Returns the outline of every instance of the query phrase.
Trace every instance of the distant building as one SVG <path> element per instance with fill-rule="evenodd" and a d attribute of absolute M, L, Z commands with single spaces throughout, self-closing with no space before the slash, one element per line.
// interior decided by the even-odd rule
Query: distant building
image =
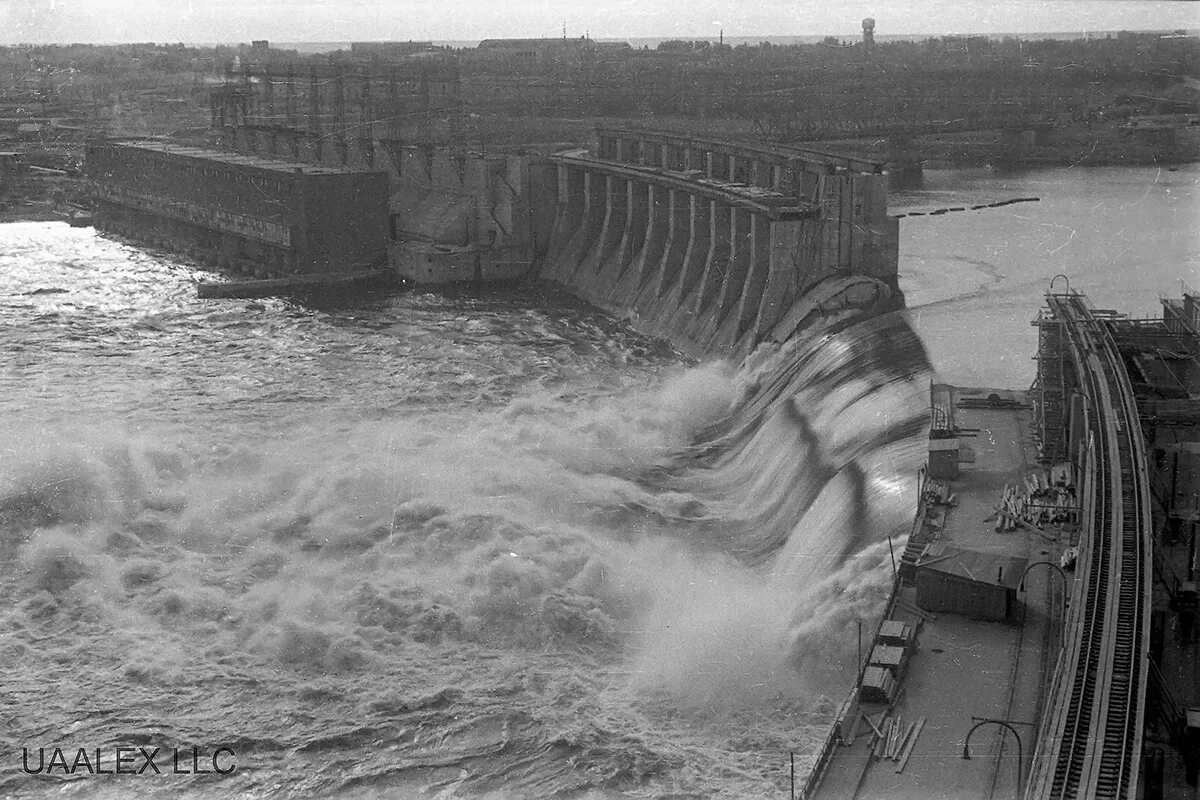
<path fill-rule="evenodd" d="M 385 60 L 396 60 L 428 52 L 435 49 L 433 43 L 429 41 L 372 41 L 370 42 L 352 42 L 350 49 L 351 55 L 358 57 Z"/>
<path fill-rule="evenodd" d="M 252 40 L 252 50 L 257 51 L 264 51 L 269 50 L 269 40 Z"/>
<path fill-rule="evenodd" d="M 594 46 L 601 54 L 610 55 L 622 55 L 632 53 L 632 47 L 628 42 L 622 41 L 618 42 L 593 42 Z"/>
<path fill-rule="evenodd" d="M 477 46 L 477 52 L 486 58 L 515 64 L 530 65 L 539 65 L 580 59 L 585 54 L 592 54 L 598 49 L 596 44 L 586 37 L 575 39 L 563 38 L 515 39 L 485 39 Z"/>
<path fill-rule="evenodd" d="M 1200 115 L 1190 114 L 1159 114 L 1155 115 L 1142 115 L 1131 117 L 1124 127 L 1131 132 L 1136 141 L 1144 145 L 1164 147 L 1172 147 L 1184 142 L 1193 143 L 1200 139 Z"/>
<path fill-rule="evenodd" d="M 585 37 L 573 38 L 563 38 L 553 37 L 549 38 L 515 39 L 483 39 L 476 48 L 482 51 L 507 52 L 544 52 L 578 48 L 583 46 L 590 45 L 592 41 Z"/>

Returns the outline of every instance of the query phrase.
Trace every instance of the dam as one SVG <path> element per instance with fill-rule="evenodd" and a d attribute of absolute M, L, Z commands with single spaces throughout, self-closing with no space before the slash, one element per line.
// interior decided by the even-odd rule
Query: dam
<path fill-rule="evenodd" d="M 384 269 L 420 285 L 538 278 L 560 285 L 581 298 L 693 354 L 746 354 L 761 341 L 785 341 L 801 328 L 903 307 L 897 281 L 899 220 L 888 216 L 883 164 L 793 148 L 698 139 L 664 132 L 598 129 L 591 148 L 536 155 L 455 155 L 381 144 L 372 166 L 322 158 L 309 165 L 281 160 L 282 151 L 232 153 L 151 141 L 114 142 L 89 148 L 88 171 L 96 187 L 98 225 L 134 233 L 141 219 L 158 245 L 184 239 L 213 262 L 274 279 L 315 271 L 332 274 Z"/>
<path fill-rule="evenodd" d="M 88 171 L 96 192 L 100 223 L 132 231 L 131 217 L 144 214 L 216 253 L 216 260 L 267 278 L 283 278 L 307 271 L 302 240 L 317 239 L 311 218 L 331 241 L 356 242 L 343 261 L 320 268 L 331 273 L 380 268 L 417 286 L 541 279 L 560 285 L 576 296 L 694 355 L 745 355 L 760 341 L 785 341 L 799 329 L 903 307 L 897 279 L 899 221 L 888 214 L 884 164 L 799 147 L 701 138 L 667 131 L 599 127 L 585 149 L 548 144 L 488 147 L 423 144 L 400 124 L 412 115 L 423 120 L 462 111 L 452 66 L 399 67 L 371 72 L 323 65 L 239 65 L 211 95 L 211 130 L 216 149 L 184 148 L 151 141 L 124 141 L 91 148 Z M 120 201 L 151 167 L 156 171 L 144 202 Z M 212 221 L 229 212 L 248 217 L 232 226 Z M 339 193 L 291 187 L 335 185 Z M 189 193 L 196 208 L 179 215 Z M 287 245 L 262 238 L 268 228 Z M 193 188 L 191 169 L 206 177 Z M 150 235 L 162 244 L 178 237 Z M 271 178 L 246 177 L 255 170 Z"/>

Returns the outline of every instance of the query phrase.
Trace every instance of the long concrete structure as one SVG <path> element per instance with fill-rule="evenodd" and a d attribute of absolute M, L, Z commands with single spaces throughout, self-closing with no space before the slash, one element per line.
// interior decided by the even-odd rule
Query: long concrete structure
<path fill-rule="evenodd" d="M 387 258 L 386 180 L 382 173 L 274 160 L 152 140 L 94 142 L 87 149 L 87 174 L 93 183 L 98 226 L 180 249 L 193 248 L 220 266 L 230 266 L 262 276 L 280 277 L 317 273 L 341 273 L 384 268 Z"/>
<path fill-rule="evenodd" d="M 899 307 L 903 301 L 897 286 L 898 221 L 887 216 L 882 164 L 788 147 L 719 141 L 665 132 L 599 128 L 590 149 L 561 152 L 550 157 L 558 172 L 555 228 L 539 274 L 604 309 L 626 318 L 641 331 L 668 339 L 694 354 L 743 354 L 763 340 L 784 341 L 799 329 L 861 313 L 872 313 Z"/>

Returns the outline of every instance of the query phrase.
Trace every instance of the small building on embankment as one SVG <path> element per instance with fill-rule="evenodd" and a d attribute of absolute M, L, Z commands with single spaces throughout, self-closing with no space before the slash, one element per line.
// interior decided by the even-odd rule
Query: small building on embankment
<path fill-rule="evenodd" d="M 1016 607 L 1016 593 L 1028 563 L 1026 559 L 1000 553 L 991 553 L 955 548 L 942 544 L 936 544 L 927 549 L 922 561 L 915 568 L 916 606 L 927 611 L 951 613 L 979 620 L 1006 620 Z"/>
<path fill-rule="evenodd" d="M 356 272 L 387 267 L 389 231 L 387 178 L 384 172 L 322 166 L 219 151 L 156 140 L 113 140 L 89 144 L 84 168 L 93 185 L 96 225 L 168 249 L 185 251 L 216 265 L 268 277 Z"/>

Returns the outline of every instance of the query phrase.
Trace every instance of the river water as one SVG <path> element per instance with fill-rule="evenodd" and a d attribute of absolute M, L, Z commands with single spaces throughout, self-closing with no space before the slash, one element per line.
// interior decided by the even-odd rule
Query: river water
<path fill-rule="evenodd" d="M 928 172 L 925 189 L 892 198 L 899 214 L 1037 195 L 1041 202 L 902 220 L 901 280 L 911 311 L 831 338 L 761 351 L 745 365 L 695 364 L 566 297 L 529 291 L 482 298 L 414 294 L 308 303 L 197 300 L 199 268 L 58 223 L 0 224 L 0 661 L 0 793 L 18 796 L 494 796 L 654 797 L 672 793 L 738 797 L 787 793 L 789 751 L 802 778 L 846 687 L 857 621 L 878 611 L 890 581 L 887 535 L 901 543 L 911 511 L 929 369 L 962 384 L 1027 387 L 1037 335 L 1030 325 L 1050 276 L 1061 272 L 1099 304 L 1146 314 L 1197 270 L 1198 169 L 1055 169 L 1016 174 Z M 117 746 L 215 751 L 234 774 L 116 777 L 22 771 L 21 751 L 89 750 L 110 770 Z"/>
<path fill-rule="evenodd" d="M 1087 294 L 1098 308 L 1118 309 L 1134 316 L 1160 316 L 1159 294 L 1179 297 L 1181 279 L 1195 286 L 1200 280 L 1200 168 L 1194 165 L 1176 167 L 1102 168 L 1063 168 L 1006 174 L 963 170 L 927 172 L 924 191 L 893 196 L 889 207 L 897 213 L 974 205 L 1019 197 L 1038 197 L 1041 201 L 933 216 L 904 217 L 901 221 L 900 279 L 913 322 L 929 348 L 934 364 L 947 379 L 965 385 L 1027 387 L 1033 379 L 1037 332 L 1030 324 L 1053 275 L 1067 275 L 1071 287 Z"/>

